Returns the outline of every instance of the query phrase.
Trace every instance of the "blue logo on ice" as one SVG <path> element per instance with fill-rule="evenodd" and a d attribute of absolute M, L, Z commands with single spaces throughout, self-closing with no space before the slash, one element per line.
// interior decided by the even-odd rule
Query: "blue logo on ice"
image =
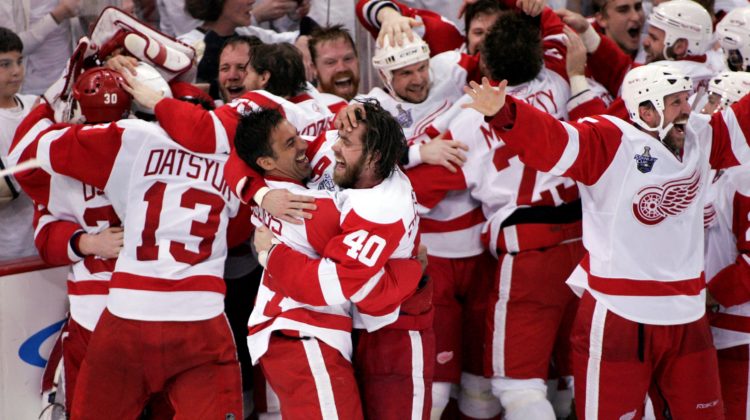
<path fill-rule="evenodd" d="M 40 354 L 40 349 L 43 343 L 50 337 L 57 333 L 62 327 L 66 320 L 61 320 L 41 330 L 34 334 L 21 344 L 18 353 L 21 360 L 33 366 L 44 368 L 47 362 Z"/>

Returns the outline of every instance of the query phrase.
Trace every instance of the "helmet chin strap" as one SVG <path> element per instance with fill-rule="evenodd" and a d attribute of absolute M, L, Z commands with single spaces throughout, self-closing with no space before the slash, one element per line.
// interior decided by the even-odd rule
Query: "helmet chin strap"
<path fill-rule="evenodd" d="M 663 111 L 655 107 L 654 107 L 659 116 L 659 124 L 655 127 L 651 127 L 647 124 L 641 120 L 641 124 L 638 125 L 645 130 L 651 132 L 656 132 L 658 137 L 659 141 L 663 143 L 669 131 L 673 128 L 674 124 L 670 123 L 665 127 L 663 127 L 664 118 Z"/>

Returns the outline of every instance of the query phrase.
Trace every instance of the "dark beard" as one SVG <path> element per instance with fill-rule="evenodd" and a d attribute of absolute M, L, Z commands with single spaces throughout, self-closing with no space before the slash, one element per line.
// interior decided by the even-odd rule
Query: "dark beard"
<path fill-rule="evenodd" d="M 365 160 L 366 156 L 363 154 L 354 166 L 347 168 L 345 172 L 341 177 L 337 177 L 334 172 L 334 183 L 342 189 L 354 188 L 359 180 L 365 164 Z"/>

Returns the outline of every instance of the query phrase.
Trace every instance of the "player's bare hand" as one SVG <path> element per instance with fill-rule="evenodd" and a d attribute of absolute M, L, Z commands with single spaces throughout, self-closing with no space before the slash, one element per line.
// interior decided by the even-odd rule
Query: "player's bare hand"
<path fill-rule="evenodd" d="M 424 244 L 420 244 L 418 248 L 417 260 L 419 261 L 422 267 L 423 274 L 427 267 L 428 263 L 427 248 Z"/>
<path fill-rule="evenodd" d="M 117 258 L 123 246 L 124 236 L 123 228 L 119 227 L 111 227 L 94 234 L 85 233 L 81 235 L 79 242 L 79 251 L 85 255 L 95 255 L 107 259 Z"/>
<path fill-rule="evenodd" d="M 293 224 L 302 224 L 304 219 L 310 219 L 314 216 L 308 211 L 313 211 L 318 208 L 314 203 L 314 198 L 309 196 L 294 194 L 285 189 L 276 189 L 268 192 L 262 200 L 261 207 L 275 217 Z"/>
<path fill-rule="evenodd" d="M 134 57 L 122 55 L 114 55 L 109 58 L 105 61 L 104 66 L 110 69 L 118 72 L 122 74 L 129 73 L 133 75 L 137 75 L 136 68 L 138 65 L 138 60 Z"/>
<path fill-rule="evenodd" d="M 311 0 L 302 0 L 298 5 L 296 9 L 290 16 L 293 20 L 299 20 L 303 17 L 308 15 L 310 11 L 311 7 Z"/>
<path fill-rule="evenodd" d="M 470 96 L 474 101 L 461 105 L 462 108 L 470 108 L 475 110 L 486 116 L 493 116 L 499 112 L 505 104 L 507 80 L 504 80 L 496 87 L 491 86 L 489 80 L 483 76 L 481 85 L 473 81 L 470 82 L 470 86 L 464 86 L 464 92 Z"/>
<path fill-rule="evenodd" d="M 266 1 L 259 2 L 254 5 L 252 9 L 252 14 L 254 15 L 257 22 L 262 22 L 274 20 L 282 17 L 285 15 L 293 13 L 297 9 L 298 5 L 297 1 L 293 0 L 264 0 Z"/>
<path fill-rule="evenodd" d="M 581 34 L 585 32 L 589 28 L 590 24 L 586 18 L 580 14 L 567 9 L 558 9 L 554 11 L 561 19 L 565 24 L 569 26 L 578 33 Z"/>
<path fill-rule="evenodd" d="M 255 231 L 253 240 L 253 244 L 257 253 L 264 251 L 268 251 L 272 246 L 274 237 L 272 232 L 265 226 L 259 226 Z"/>
<path fill-rule="evenodd" d="M 354 103 L 340 110 L 334 122 L 335 127 L 339 130 L 344 130 L 348 132 L 354 131 L 352 130 L 358 127 L 358 119 L 363 119 L 366 115 L 364 106 L 360 103 Z"/>
<path fill-rule="evenodd" d="M 545 0 L 517 0 L 516 6 L 526 14 L 532 17 L 538 16 L 542 11 L 546 5 Z"/>
<path fill-rule="evenodd" d="M 587 58 L 587 50 L 580 36 L 573 30 L 568 27 L 564 27 L 563 30 L 566 37 L 565 43 L 567 47 L 566 58 L 566 69 L 569 77 L 580 75 L 584 77 Z"/>
<path fill-rule="evenodd" d="M 315 80 L 316 76 L 316 72 L 314 64 L 313 64 L 309 48 L 309 36 L 305 35 L 298 37 L 294 44 L 296 48 L 300 51 L 303 59 L 303 63 L 305 68 L 306 80 L 311 81 Z"/>
<path fill-rule="evenodd" d="M 414 40 L 413 28 L 423 24 L 415 19 L 403 16 L 397 11 L 389 7 L 384 7 L 378 13 L 377 18 L 381 26 L 377 40 L 377 45 L 382 47 L 386 41 L 393 47 L 397 45 L 402 46 L 406 37 L 410 42 Z"/>
<path fill-rule="evenodd" d="M 60 0 L 50 13 L 51 13 L 56 22 L 59 23 L 67 19 L 78 16 L 81 10 L 82 0 Z"/>
<path fill-rule="evenodd" d="M 443 140 L 442 135 L 419 147 L 421 162 L 434 165 L 441 165 L 450 171 L 455 173 L 458 167 L 462 167 L 466 160 L 465 151 L 468 151 L 468 146 L 460 141 L 448 140 Z"/>
<path fill-rule="evenodd" d="M 157 91 L 140 82 L 132 75 L 127 72 L 122 73 L 122 74 L 127 83 L 127 84 L 122 87 L 132 96 L 134 100 L 144 108 L 149 110 L 153 110 L 158 102 L 162 100 L 163 96 L 162 92 Z"/>
<path fill-rule="evenodd" d="M 468 6 L 477 2 L 479 0 L 463 0 L 463 2 L 459 9 L 457 18 L 462 18 L 465 13 Z"/>

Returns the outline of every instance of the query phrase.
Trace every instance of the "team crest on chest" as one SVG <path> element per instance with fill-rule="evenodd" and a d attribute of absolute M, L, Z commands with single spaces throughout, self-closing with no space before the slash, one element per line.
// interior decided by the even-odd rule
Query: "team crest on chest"
<path fill-rule="evenodd" d="M 649 173 L 653 168 L 654 163 L 659 158 L 652 157 L 650 154 L 650 146 L 645 146 L 642 154 L 636 154 L 634 158 L 637 163 L 637 168 L 640 172 L 645 173 Z"/>
<path fill-rule="evenodd" d="M 696 170 L 691 176 L 668 182 L 662 185 L 653 185 L 642 188 L 634 197 L 632 207 L 635 218 L 642 223 L 649 226 L 658 224 L 669 216 L 676 216 L 682 213 L 687 209 L 697 196 L 700 188 L 700 174 Z"/>
<path fill-rule="evenodd" d="M 402 128 L 409 128 L 413 124 L 413 120 L 411 110 L 404 110 L 400 104 L 397 104 L 398 116 L 397 114 L 396 119 Z"/>

